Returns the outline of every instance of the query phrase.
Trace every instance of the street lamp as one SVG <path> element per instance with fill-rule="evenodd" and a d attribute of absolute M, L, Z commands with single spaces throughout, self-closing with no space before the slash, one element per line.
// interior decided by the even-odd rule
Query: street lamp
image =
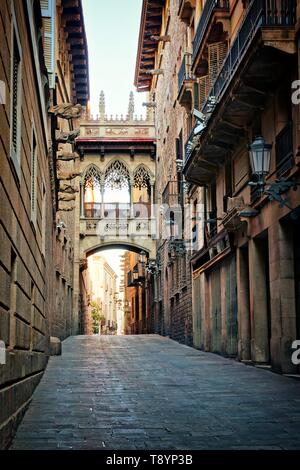
<path fill-rule="evenodd" d="M 288 204 L 288 198 L 283 198 L 282 195 L 286 193 L 290 189 L 297 190 L 297 188 L 300 184 L 294 180 L 288 180 L 281 178 L 275 180 L 269 183 L 266 183 L 266 177 L 270 172 L 272 144 L 268 144 L 262 136 L 258 136 L 249 147 L 249 156 L 251 165 L 252 173 L 257 179 L 257 181 L 251 181 L 247 184 L 251 186 L 260 188 L 260 192 L 268 197 L 270 201 L 276 200 L 281 208 L 285 206 L 292 210 L 292 209 Z M 257 215 L 258 211 L 254 211 L 247 217 L 251 217 Z"/>
<path fill-rule="evenodd" d="M 249 146 L 249 153 L 251 166 L 253 174 L 257 176 L 259 184 L 263 186 L 265 185 L 265 177 L 269 174 L 270 170 L 271 153 L 272 149 L 272 144 L 267 144 L 263 137 L 260 136 L 255 138 L 254 142 Z"/>
<path fill-rule="evenodd" d="M 134 282 L 138 281 L 139 275 L 138 266 L 136 266 L 138 265 L 134 266 L 132 273 L 133 273 L 133 281 L 136 281 Z"/>
<path fill-rule="evenodd" d="M 139 255 L 139 262 L 143 264 L 146 264 L 147 262 L 147 255 L 145 251 L 141 251 Z"/>

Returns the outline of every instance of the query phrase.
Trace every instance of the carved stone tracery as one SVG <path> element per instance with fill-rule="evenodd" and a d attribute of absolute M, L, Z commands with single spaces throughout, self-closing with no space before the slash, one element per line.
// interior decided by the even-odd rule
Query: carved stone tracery
<path fill-rule="evenodd" d="M 108 167 L 105 173 L 105 187 L 114 190 L 120 190 L 129 187 L 129 183 L 130 179 L 129 173 L 125 165 L 120 161 L 116 160 Z"/>
<path fill-rule="evenodd" d="M 149 173 L 146 169 L 145 167 L 141 166 L 136 171 L 134 175 L 134 187 L 141 189 L 142 188 L 149 188 L 150 184 L 150 177 Z"/>
<path fill-rule="evenodd" d="M 99 170 L 94 166 L 91 166 L 88 170 L 85 176 L 84 183 L 85 189 L 89 189 L 93 190 L 97 188 L 101 189 L 101 174 Z"/>

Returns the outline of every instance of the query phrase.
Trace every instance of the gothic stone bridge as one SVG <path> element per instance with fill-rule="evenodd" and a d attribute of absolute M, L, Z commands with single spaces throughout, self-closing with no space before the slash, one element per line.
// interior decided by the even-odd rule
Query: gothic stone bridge
<path fill-rule="evenodd" d="M 131 249 L 138 252 L 144 250 L 150 259 L 156 257 L 156 222 L 152 211 L 154 201 L 155 179 L 155 157 L 156 151 L 154 126 L 151 116 L 147 116 L 146 120 L 134 118 L 133 114 L 128 114 L 125 119 L 110 119 L 101 114 L 95 119 L 88 117 L 81 123 L 80 135 L 76 144 L 80 159 L 78 171 L 80 175 L 80 191 L 76 199 L 75 216 L 78 221 L 77 228 L 80 243 L 79 256 L 82 261 L 89 255 L 99 250 L 113 245 Z"/>

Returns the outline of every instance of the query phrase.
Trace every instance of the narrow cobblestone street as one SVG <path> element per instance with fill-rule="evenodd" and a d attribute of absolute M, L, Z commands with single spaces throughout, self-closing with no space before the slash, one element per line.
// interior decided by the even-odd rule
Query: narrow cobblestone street
<path fill-rule="evenodd" d="M 201 352 L 156 335 L 132 336 L 72 337 L 63 342 L 63 356 L 51 358 L 45 374 L 33 397 L 31 404 L 13 442 L 12 449 L 188 449 L 297 449 L 300 444 L 300 382 L 271 372 L 246 365 L 208 353 Z"/>

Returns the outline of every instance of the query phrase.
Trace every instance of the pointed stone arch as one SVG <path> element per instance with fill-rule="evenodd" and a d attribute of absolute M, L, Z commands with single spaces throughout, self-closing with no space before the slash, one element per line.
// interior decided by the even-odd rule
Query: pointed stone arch
<path fill-rule="evenodd" d="M 104 186 L 109 189 L 117 189 L 119 190 L 125 188 L 129 188 L 130 184 L 130 173 L 128 168 L 126 164 L 120 159 L 115 159 L 109 163 L 105 169 L 104 176 Z"/>
<path fill-rule="evenodd" d="M 152 178 L 151 171 L 144 164 L 140 164 L 135 170 L 133 176 L 133 181 L 134 187 L 139 188 L 145 187 L 149 188 L 151 184 Z"/>
<path fill-rule="evenodd" d="M 101 210 L 102 196 L 102 173 L 100 169 L 95 165 L 91 163 L 86 169 L 82 177 L 81 188 L 81 215 L 89 218 L 100 217 Z"/>
<path fill-rule="evenodd" d="M 82 182 L 85 186 L 87 182 L 91 185 L 94 181 L 94 184 L 101 185 L 102 181 L 103 175 L 100 169 L 94 164 L 90 164 L 85 170 L 82 176 Z"/>

